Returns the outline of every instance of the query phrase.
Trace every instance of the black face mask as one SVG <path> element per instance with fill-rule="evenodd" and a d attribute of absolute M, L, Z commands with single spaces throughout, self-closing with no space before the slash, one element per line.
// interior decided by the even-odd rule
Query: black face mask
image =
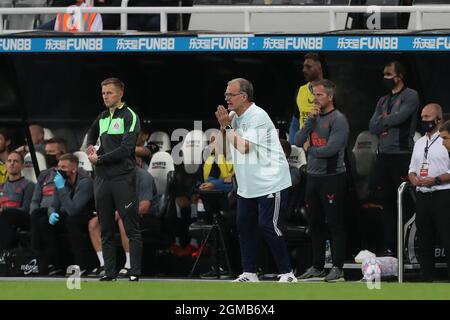
<path fill-rule="evenodd" d="M 59 172 L 64 179 L 67 180 L 68 178 L 68 173 L 65 171 L 61 170 L 57 170 L 57 172 Z"/>
<path fill-rule="evenodd" d="M 383 78 L 383 83 L 385 88 L 389 91 L 391 91 L 395 86 L 395 82 L 393 78 L 389 79 L 385 78 Z"/>
<path fill-rule="evenodd" d="M 435 129 L 437 125 L 436 120 L 433 120 L 429 121 L 422 121 L 422 128 L 424 131 L 424 132 L 428 133 L 434 130 Z"/>
<path fill-rule="evenodd" d="M 56 155 L 50 155 L 46 154 L 45 157 L 45 158 L 47 165 L 48 168 L 55 167 L 58 165 L 58 160 L 56 159 Z"/>

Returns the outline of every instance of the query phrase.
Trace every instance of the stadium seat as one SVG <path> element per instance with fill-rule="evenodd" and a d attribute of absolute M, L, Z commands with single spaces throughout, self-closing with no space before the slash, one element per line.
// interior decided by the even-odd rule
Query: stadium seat
<path fill-rule="evenodd" d="M 376 151 L 378 147 L 378 137 L 372 134 L 368 131 L 363 131 L 357 136 L 352 152 L 354 156 L 355 160 L 356 167 L 356 171 L 359 177 L 367 177 L 370 173 L 375 162 L 376 158 Z"/>
<path fill-rule="evenodd" d="M 422 134 L 421 133 L 416 131 L 413 138 L 414 143 L 422 137 Z"/>
<path fill-rule="evenodd" d="M 85 153 L 87 146 L 87 133 L 86 133 L 83 139 L 83 141 L 80 147 L 80 151 L 84 151 Z M 99 147 L 100 145 L 100 139 L 97 139 L 96 145 L 94 146 Z"/>
<path fill-rule="evenodd" d="M 24 167 L 22 170 L 22 175 L 27 179 L 35 183 L 36 183 L 37 179 L 33 166 L 31 155 L 30 153 L 27 153 L 24 158 Z M 44 155 L 43 156 L 40 152 L 36 152 L 36 156 L 38 164 L 39 170 L 42 171 L 46 169 L 47 167 Z"/>
<path fill-rule="evenodd" d="M 79 163 L 78 167 L 83 169 L 89 173 L 92 173 L 93 169 L 92 165 L 88 158 L 87 154 L 83 151 L 78 151 L 73 154 L 79 159 Z"/>
<path fill-rule="evenodd" d="M 40 15 L 25 14 L 19 15 L 8 15 L 7 19 L 6 28 L 10 30 L 33 30 Z M 47 6 L 47 0 L 14 0 L 13 3 L 14 7 L 20 8 L 21 7 L 43 7 Z M 9 0 L 6 0 L 6 4 L 10 2 Z"/>
<path fill-rule="evenodd" d="M 13 0 L 4 0 L 0 1 L 0 8 L 4 8 L 13 7 Z M 7 27 L 7 15 L 3 20 L 3 29 L 6 29 Z"/>
<path fill-rule="evenodd" d="M 191 130 L 186 136 L 183 141 L 182 150 L 183 161 L 186 173 L 191 174 L 195 173 L 202 164 L 203 162 L 203 152 L 206 145 L 206 138 L 202 130 Z"/>
<path fill-rule="evenodd" d="M 10 30 L 33 30 L 35 25 L 36 20 L 35 16 L 27 14 L 28 15 L 9 15 L 7 18 L 7 29 Z"/>
<path fill-rule="evenodd" d="M 46 161 L 44 156 L 42 153 L 38 152 L 36 152 L 36 156 L 40 172 L 46 169 L 47 169 Z M 31 155 L 32 154 L 28 153 L 24 156 L 24 161 L 25 167 L 31 166 L 31 167 L 33 166 L 32 162 Z"/>
<path fill-rule="evenodd" d="M 155 181 L 156 186 L 158 195 L 162 195 L 165 192 L 167 184 L 168 174 L 169 172 L 174 171 L 174 162 L 171 155 L 166 152 L 160 151 L 154 154 L 149 165 L 148 171 L 153 177 Z"/>
<path fill-rule="evenodd" d="M 171 149 L 171 144 L 169 135 L 165 132 L 161 131 L 154 131 L 150 136 L 148 140 L 148 142 L 156 143 L 155 144 L 159 146 L 159 151 L 170 151 Z"/>
<path fill-rule="evenodd" d="M 43 128 L 44 132 L 44 140 L 46 141 L 50 139 L 54 138 L 54 135 L 52 130 L 48 128 L 43 127 L 45 128 Z"/>
<path fill-rule="evenodd" d="M 76 151 L 80 149 L 74 130 L 71 128 L 57 128 L 52 130 L 52 132 L 55 138 L 61 138 L 65 140 L 68 152 L 72 152 Z"/>
<path fill-rule="evenodd" d="M 305 152 L 304 152 L 303 148 L 298 147 L 292 144 L 291 149 L 291 153 L 288 159 L 288 163 L 292 166 L 299 168 L 301 167 L 307 163 L 306 158 Z"/>
<path fill-rule="evenodd" d="M 39 26 L 48 22 L 54 19 L 56 19 L 56 15 L 54 14 L 43 14 L 39 15 L 39 22 L 38 26 Z"/>
<path fill-rule="evenodd" d="M 15 0 L 16 6 L 22 6 L 39 7 L 47 7 L 50 0 Z M 3 1 L 5 0 L 1 0 Z"/>

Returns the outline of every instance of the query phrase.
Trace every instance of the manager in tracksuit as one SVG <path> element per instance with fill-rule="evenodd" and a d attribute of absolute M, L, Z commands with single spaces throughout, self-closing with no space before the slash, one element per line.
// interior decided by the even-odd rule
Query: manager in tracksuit
<path fill-rule="evenodd" d="M 95 166 L 95 177 L 94 188 L 96 207 L 102 231 L 102 245 L 105 264 L 105 276 L 99 280 L 104 281 L 111 281 L 116 279 L 116 249 L 114 241 L 115 225 L 115 210 L 119 213 L 124 225 L 126 233 L 129 239 L 131 268 L 129 275 L 129 281 L 138 281 L 141 271 L 142 242 L 139 225 L 138 204 L 135 179 L 136 179 L 135 166 L 135 148 L 138 134 L 140 130 L 140 122 L 138 116 L 122 100 L 124 89 L 124 85 L 122 81 L 116 78 L 108 78 L 101 83 L 103 100 L 107 109 L 100 114 L 91 126 L 88 132 L 87 143 L 87 152 L 89 159 Z M 98 138 L 100 138 L 100 146 L 97 151 L 94 146 Z"/>
<path fill-rule="evenodd" d="M 318 278 L 329 282 L 344 281 L 343 265 L 345 256 L 346 238 L 344 219 L 344 207 L 346 192 L 346 169 L 344 161 L 344 154 L 348 139 L 349 127 L 346 117 L 334 107 L 333 99 L 335 95 L 335 84 L 326 79 L 313 82 L 314 106 L 304 126 L 296 135 L 296 145 L 307 149 L 308 158 L 307 169 L 306 202 L 310 217 L 310 224 L 313 252 L 313 266 L 300 276 L 301 279 Z M 326 230 L 327 225 L 331 233 L 332 247 L 332 258 L 333 266 L 327 276 L 324 270 Z M 305 143 L 309 137 L 309 147 Z"/>

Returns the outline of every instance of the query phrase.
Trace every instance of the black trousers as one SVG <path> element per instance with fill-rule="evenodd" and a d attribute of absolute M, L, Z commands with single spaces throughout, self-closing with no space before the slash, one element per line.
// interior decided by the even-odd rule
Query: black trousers
<path fill-rule="evenodd" d="M 434 254 L 437 235 L 439 237 L 446 253 L 448 275 L 450 280 L 450 216 L 449 212 L 450 204 L 450 190 L 442 190 L 428 194 L 417 192 L 416 213 L 416 221 L 417 233 L 419 244 L 419 260 L 421 267 L 421 274 L 423 279 L 427 281 L 432 280 L 434 267 Z"/>
<path fill-rule="evenodd" d="M 23 230 L 28 230 L 30 226 L 30 217 L 29 213 L 19 210 L 15 208 L 4 208 L 0 216 L 0 251 L 5 249 L 9 249 L 14 247 L 16 240 L 16 229 L 19 228 Z"/>
<path fill-rule="evenodd" d="M 129 174 L 107 179 L 96 176 L 94 185 L 95 199 L 97 211 L 101 228 L 102 244 L 103 255 L 105 263 L 105 274 L 108 276 L 116 276 L 116 247 L 114 237 L 116 225 L 115 218 L 115 211 L 117 211 L 122 219 L 127 236 L 129 238 L 130 254 L 130 265 L 131 263 L 130 275 L 141 275 L 142 245 L 141 234 L 139 224 L 138 205 L 138 200 L 136 190 L 136 176 L 134 171 Z"/>
<path fill-rule="evenodd" d="M 313 250 L 313 265 L 316 269 L 323 270 L 325 262 L 325 244 L 327 232 L 327 225 L 331 233 L 332 255 L 333 265 L 342 268 L 344 263 L 346 248 L 346 235 L 344 217 L 344 208 L 347 190 L 346 173 L 336 175 L 320 176 L 307 175 L 306 188 L 306 201 L 310 225 Z"/>
<path fill-rule="evenodd" d="M 44 246 L 41 232 L 39 227 L 41 223 L 40 221 L 46 219 L 48 220 L 48 208 L 38 208 L 31 212 L 30 219 L 30 228 L 31 246 L 34 253 L 40 255 L 43 250 Z"/>
<path fill-rule="evenodd" d="M 48 220 L 47 208 L 36 210 L 32 214 L 31 224 L 32 226 L 32 247 L 36 253 L 42 256 L 47 264 L 60 265 L 62 264 L 58 250 L 58 235 L 67 234 L 72 251 L 75 264 L 80 266 L 83 271 L 87 266 L 84 251 L 84 239 L 83 234 L 87 235 L 88 223 L 92 215 L 87 213 L 71 216 L 64 212 L 59 212 L 60 217 L 58 222 L 54 225 L 51 225 Z"/>
<path fill-rule="evenodd" d="M 407 180 L 411 154 L 379 154 L 369 180 L 369 187 L 374 196 L 376 202 L 383 206 L 382 214 L 384 233 L 384 250 L 390 249 L 395 255 L 397 251 L 397 193 L 399 185 L 403 182 Z"/>

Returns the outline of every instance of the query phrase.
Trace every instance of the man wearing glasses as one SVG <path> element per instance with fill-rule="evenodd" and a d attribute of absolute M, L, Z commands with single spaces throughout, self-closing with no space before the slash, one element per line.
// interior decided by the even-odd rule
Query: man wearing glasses
<path fill-rule="evenodd" d="M 253 102 L 253 86 L 250 81 L 242 78 L 230 80 L 226 89 L 225 96 L 228 108 L 220 105 L 215 114 L 222 131 L 225 131 L 226 141 L 230 142 L 230 151 L 232 155 L 238 187 L 237 214 L 237 224 L 240 243 L 243 272 L 234 282 L 255 282 L 259 281 L 256 271 L 256 261 L 258 237 L 261 232 L 271 251 L 280 273 L 280 282 L 297 282 L 291 268 L 286 242 L 281 231 L 286 217 L 288 189 L 291 185 L 291 181 L 288 163 L 285 157 L 274 125 L 267 113 Z"/>

